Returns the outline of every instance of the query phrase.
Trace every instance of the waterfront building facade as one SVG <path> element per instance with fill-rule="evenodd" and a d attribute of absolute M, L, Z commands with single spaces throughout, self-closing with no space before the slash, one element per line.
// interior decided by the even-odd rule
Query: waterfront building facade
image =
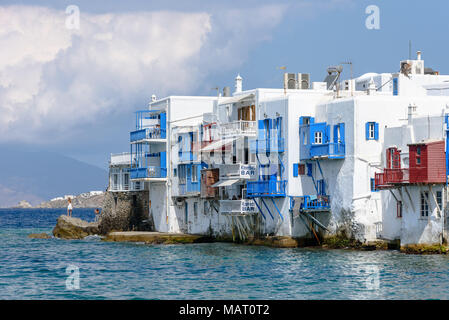
<path fill-rule="evenodd" d="M 417 59 L 401 61 L 399 73 L 366 74 L 358 78 L 338 82 L 341 70 L 331 67 L 324 82 L 310 82 L 310 76 L 305 74 L 285 74 L 283 89 L 243 89 L 241 76 L 235 78 L 235 92 L 231 95 L 228 87 L 217 97 L 186 97 L 172 96 L 161 99 L 153 98 L 148 109 L 136 113 L 136 128 L 130 133 L 131 155 L 129 175 L 131 183 L 147 183 L 149 192 L 149 210 L 156 231 L 193 233 L 244 239 L 258 235 L 273 235 L 312 238 L 341 234 L 365 242 L 381 239 L 398 240 L 405 244 L 420 243 L 442 243 L 444 235 L 447 203 L 447 119 L 449 101 L 448 76 L 441 75 L 429 68 L 425 68 L 419 52 Z M 417 155 L 418 151 L 426 155 L 427 181 L 418 173 L 416 180 L 390 181 L 413 171 L 410 154 Z M 427 132 L 422 129 L 427 118 Z"/>

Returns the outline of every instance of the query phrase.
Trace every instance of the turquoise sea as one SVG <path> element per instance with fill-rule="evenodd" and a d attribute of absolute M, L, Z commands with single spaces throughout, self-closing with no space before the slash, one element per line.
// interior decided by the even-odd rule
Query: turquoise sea
<path fill-rule="evenodd" d="M 51 232 L 57 218 L 65 210 L 57 209 L 0 209 L 0 299 L 449 299 L 449 256 L 433 255 L 423 256 L 407 255 L 394 251 L 372 251 L 328 250 L 304 248 L 286 249 L 238 245 L 227 243 L 180 245 L 147 245 L 135 243 L 107 243 L 94 236 L 84 240 L 28 239 L 27 234 L 41 232 Z M 79 269 L 79 289 L 66 287 L 68 265 Z M 93 209 L 75 209 L 73 215 L 88 220 L 94 220 Z"/>

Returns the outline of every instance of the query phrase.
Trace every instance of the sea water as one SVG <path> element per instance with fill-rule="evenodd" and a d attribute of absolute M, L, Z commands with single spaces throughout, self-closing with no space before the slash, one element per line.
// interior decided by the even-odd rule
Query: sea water
<path fill-rule="evenodd" d="M 301 248 L 274 248 L 221 243 L 174 245 L 148 245 L 137 243 L 102 242 L 98 236 L 81 240 L 45 239 L 31 239 L 26 237 L 31 233 L 51 232 L 59 215 L 65 213 L 63 209 L 0 209 L 0 299 L 449 299 L 449 257 L 444 255 L 406 255 L 396 251 L 372 251 L 332 250 Z M 72 216 L 91 221 L 95 218 L 93 209 L 75 209 Z M 75 275 L 78 281 L 72 281 Z"/>

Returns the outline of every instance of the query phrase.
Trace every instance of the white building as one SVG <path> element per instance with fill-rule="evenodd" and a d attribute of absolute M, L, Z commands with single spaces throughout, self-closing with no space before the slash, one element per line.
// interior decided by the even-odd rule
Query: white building
<path fill-rule="evenodd" d="M 397 147 L 404 151 L 407 145 L 430 139 L 446 141 L 445 126 L 441 121 L 448 112 L 449 98 L 448 78 L 426 70 L 419 52 L 417 60 L 407 60 L 400 63 L 400 73 L 367 74 L 352 80 L 345 80 L 337 87 L 338 78 L 329 74 L 325 82 L 309 83 L 310 76 L 303 74 L 286 74 L 283 89 L 255 89 L 243 91 L 242 78 L 237 76 L 233 96 L 213 97 L 169 97 L 151 102 L 148 110 L 136 113 L 136 131 L 131 132 L 131 182 L 144 181 L 149 183 L 150 210 L 157 231 L 208 234 L 244 238 L 257 234 L 269 234 L 299 237 L 314 237 L 344 233 L 363 242 L 379 239 L 400 239 L 404 244 L 441 241 L 441 233 L 422 231 L 427 228 L 442 230 L 445 210 L 445 184 L 439 183 L 434 189 L 437 206 L 424 198 L 431 218 L 436 211 L 441 219 L 434 223 L 433 217 L 415 229 L 416 223 L 403 217 L 410 210 L 410 217 L 419 213 L 420 203 L 409 204 L 390 189 L 379 192 L 376 188 L 376 174 L 380 175 L 385 165 L 386 148 Z M 439 124 L 432 127 L 427 137 L 419 127 L 419 119 L 429 119 Z M 394 218 L 395 202 L 402 201 L 402 221 Z M 411 198 L 418 201 L 421 189 L 412 186 L 419 195 Z M 409 110 L 409 105 L 416 105 L 411 116 Z"/>

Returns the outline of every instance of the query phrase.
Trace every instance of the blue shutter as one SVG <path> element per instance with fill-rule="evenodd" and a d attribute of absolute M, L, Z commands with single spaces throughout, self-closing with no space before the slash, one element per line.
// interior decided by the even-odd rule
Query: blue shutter
<path fill-rule="evenodd" d="M 338 143 L 338 129 L 339 125 L 334 125 L 333 132 L 333 141 L 334 143 Z"/>
<path fill-rule="evenodd" d="M 298 177 L 298 165 L 299 164 L 295 163 L 293 165 L 293 175 L 294 177 Z"/>
<path fill-rule="evenodd" d="M 398 94 L 398 78 L 393 78 L 393 96 L 397 96 Z"/>
<path fill-rule="evenodd" d="M 258 120 L 258 140 L 264 140 L 265 134 L 264 120 Z"/>
<path fill-rule="evenodd" d="M 376 123 L 374 123 L 375 128 L 374 129 L 374 139 L 377 140 L 379 139 L 379 125 L 376 121 Z"/>
<path fill-rule="evenodd" d="M 370 139 L 369 134 L 369 127 L 370 123 L 368 121 L 365 126 L 366 128 L 366 140 L 369 140 Z"/>
<path fill-rule="evenodd" d="M 313 176 L 312 167 L 312 163 L 307 163 L 307 175 L 312 177 Z"/>
<path fill-rule="evenodd" d="M 341 123 L 339 124 L 340 128 L 340 137 L 341 143 L 343 143 L 344 145 L 345 141 L 345 124 L 343 123 Z"/>
<path fill-rule="evenodd" d="M 166 138 L 166 122 L 167 124 L 166 118 L 166 114 L 165 112 L 160 114 L 160 124 L 161 134 L 161 138 L 164 139 Z"/>

